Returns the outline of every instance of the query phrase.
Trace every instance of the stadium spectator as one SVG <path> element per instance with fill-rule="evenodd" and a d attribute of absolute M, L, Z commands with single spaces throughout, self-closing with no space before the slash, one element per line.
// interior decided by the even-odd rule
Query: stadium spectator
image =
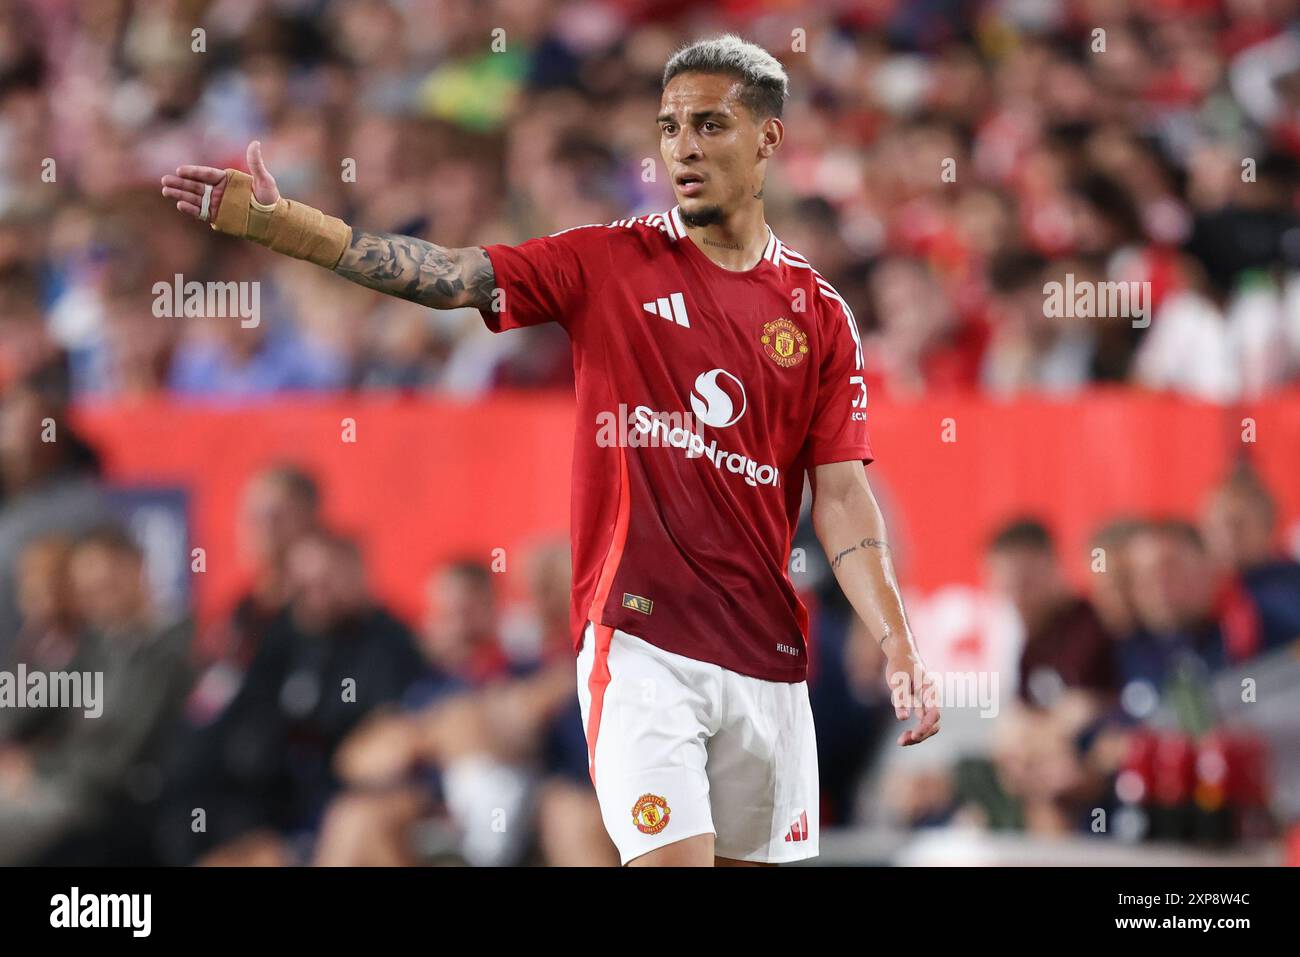
<path fill-rule="evenodd" d="M 982 386 L 990 393 L 1007 395 L 1025 392 L 1075 392 L 1087 383 L 1093 354 L 1093 335 L 1086 319 L 1047 316 L 1044 309 L 1044 284 L 1048 281 L 1060 282 L 1068 270 L 1075 269 L 1081 273 L 1079 280 L 1097 282 L 1100 274 L 1086 270 L 1082 264 L 1071 266 L 1067 263 L 1049 270 L 1035 257 L 1012 257 L 996 263 L 991 275 L 994 291 L 989 308 L 993 330 L 980 372 Z"/>
<path fill-rule="evenodd" d="M 398 700 L 422 662 L 408 629 L 370 595 L 359 548 L 349 537 L 315 529 L 291 545 L 287 559 L 289 605 L 269 626 L 235 698 L 213 723 L 188 735 L 177 749 L 178 765 L 171 770 L 170 816 L 164 823 L 167 857 L 221 864 L 306 862 L 309 858 L 322 814 L 341 785 L 332 768 L 336 752 L 349 735 L 375 708 Z M 204 808 L 207 830 L 194 834 L 188 822 L 194 808 Z"/>
<path fill-rule="evenodd" d="M 1133 633 L 1137 625 L 1129 547 L 1132 537 L 1145 523 L 1139 519 L 1124 517 L 1108 521 L 1094 533 L 1089 545 L 1088 563 L 1089 599 L 1105 630 L 1118 641 Z"/>
<path fill-rule="evenodd" d="M 1243 461 L 1219 486 L 1206 503 L 1202 524 L 1208 551 L 1218 567 L 1229 576 L 1220 599 L 1232 621 L 1227 637 L 1235 646 L 1235 657 L 1245 657 L 1288 645 L 1300 638 L 1300 564 L 1284 556 L 1276 545 L 1276 507 L 1273 497 L 1254 470 Z"/>
<path fill-rule="evenodd" d="M 245 486 L 238 515 L 240 544 L 251 574 L 250 588 L 236 601 L 229 616 L 203 636 L 203 646 L 199 650 L 205 668 L 187 705 L 187 720 L 196 726 L 206 724 L 219 714 L 237 690 L 264 637 L 284 611 L 293 595 L 288 559 L 292 547 L 306 535 L 320 530 L 320 490 L 310 473 L 295 465 L 286 463 L 271 466 L 255 474 Z"/>
<path fill-rule="evenodd" d="M 236 633 L 234 639 L 221 642 L 221 646 L 238 661 L 246 664 L 256 652 L 259 631 L 283 610 L 292 596 L 288 559 L 293 546 L 305 536 L 321 529 L 321 491 L 310 473 L 293 464 L 278 464 L 255 474 L 246 486 L 241 504 L 239 534 L 252 577 L 250 589 L 236 604 L 231 620 Z"/>
<path fill-rule="evenodd" d="M 1187 668 L 1199 675 L 1215 672 L 1229 662 L 1221 624 L 1216 615 L 1213 571 L 1199 534 L 1193 525 L 1178 519 L 1154 520 L 1132 534 L 1128 548 L 1132 575 L 1132 591 L 1138 627 L 1117 645 L 1121 679 L 1126 683 L 1141 682 L 1161 694 L 1177 673 Z"/>
<path fill-rule="evenodd" d="M 333 802 L 315 861 L 321 865 L 415 863 L 452 850 L 463 860 L 480 865 L 519 862 L 535 842 L 543 860 L 556 866 L 616 863 L 587 780 L 587 749 L 575 703 L 574 672 L 568 626 L 568 549 L 552 546 L 537 549 L 528 561 L 533 626 L 541 640 L 536 658 L 511 661 L 500 648 L 492 574 L 472 560 L 453 563 L 432 577 L 424 645 L 432 672 L 409 690 L 403 711 L 376 714 L 346 742 L 338 757 L 339 773 L 353 788 Z"/>
<path fill-rule="evenodd" d="M 1022 518 L 1007 523 L 990 537 L 984 566 L 991 591 L 1009 601 L 1020 620 L 1024 637 L 1017 668 L 1017 697 L 999 717 L 992 759 L 994 779 L 981 778 L 969 763 L 959 770 L 956 800 L 964 802 L 958 818 L 990 825 L 1010 823 L 1036 834 L 1056 835 L 1086 826 L 1085 814 L 1105 788 L 1105 778 L 1092 772 L 1079 745 L 1079 735 L 1108 712 L 1119 689 L 1114 641 L 1089 601 L 1072 593 L 1062 577 L 1052 533 L 1036 518 Z"/>
<path fill-rule="evenodd" d="M 1096 696 L 1079 689 L 1065 689 L 1048 708 L 1027 707 L 1019 702 L 999 718 L 998 741 L 994 756 L 998 791 L 992 795 L 983 795 L 985 803 L 995 806 L 1002 798 L 1011 798 L 1015 808 L 1008 817 L 1018 828 L 1036 835 L 1057 836 L 1073 831 L 1087 833 L 1093 820 L 1090 816 L 1106 794 L 1108 775 L 1097 770 L 1087 747 L 1095 728 L 1109 717 Z M 987 810 L 981 807 L 982 815 L 965 819 L 988 824 Z"/>
<path fill-rule="evenodd" d="M 163 621 L 151 605 L 141 548 L 122 530 L 111 526 L 93 530 L 78 539 L 68 559 L 69 588 L 85 633 L 65 671 L 93 675 L 98 701 L 84 700 L 89 708 L 35 708 L 21 712 L 0 746 L 0 863 L 64 862 L 91 863 L 149 862 L 150 823 L 156 811 L 170 730 L 190 683 L 188 656 L 192 630 L 188 621 Z"/>
<path fill-rule="evenodd" d="M 517 735 L 527 731 L 503 725 L 500 703 L 510 678 L 523 672 L 501 649 L 493 572 L 476 560 L 464 559 L 440 568 L 429 579 L 426 621 L 419 635 L 425 663 L 400 700 L 400 709 L 385 709 L 363 724 L 343 744 L 336 761 L 337 774 L 351 786 L 330 808 L 315 862 L 328 865 L 420 860 L 422 854 L 455 853 L 472 864 L 517 863 L 529 840 L 526 819 L 531 777 L 521 766 Z M 415 845 L 418 822 L 445 812 L 440 848 L 425 850 Z"/>
<path fill-rule="evenodd" d="M 1067 688 L 1104 696 L 1113 695 L 1118 689 L 1112 637 L 1108 634 L 1088 600 L 1073 595 L 1065 584 L 1057 560 L 1053 538 L 1045 526 L 1035 519 L 1022 519 L 1009 523 L 991 537 L 985 564 L 991 589 L 1011 601 L 1022 621 L 1025 637 L 1018 668 L 1018 696 L 1025 704 L 1051 709 Z"/>
<path fill-rule="evenodd" d="M 10 662 L 21 623 L 17 597 L 17 568 L 20 554 L 36 538 L 61 533 L 75 536 L 112 520 L 98 482 L 99 464 L 92 450 L 79 439 L 68 424 L 61 383 L 49 385 L 38 376 L 30 376 L 0 394 L 0 665 Z"/>
<path fill-rule="evenodd" d="M 26 663 L 29 667 L 47 670 L 58 670 L 66 665 L 77 652 L 80 640 L 81 624 L 72 593 L 68 567 L 74 544 L 68 537 L 55 535 L 36 539 L 24 549 L 19 559 L 17 575 L 17 603 L 22 622 L 12 661 Z"/>
<path fill-rule="evenodd" d="M 217 399 L 241 399 L 277 393 L 336 390 L 346 385 L 348 373 L 342 357 L 329 353 L 322 343 L 303 337 L 299 329 L 287 322 L 259 321 L 254 325 L 244 323 L 238 316 L 213 318 L 209 328 L 187 339 L 179 348 L 170 374 L 170 386 L 177 394 Z"/>

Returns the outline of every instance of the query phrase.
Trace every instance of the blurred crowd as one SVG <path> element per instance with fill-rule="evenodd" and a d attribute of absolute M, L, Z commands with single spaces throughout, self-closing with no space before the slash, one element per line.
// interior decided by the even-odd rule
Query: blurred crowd
<path fill-rule="evenodd" d="M 64 351 L 78 398 L 121 399 L 166 392 L 222 401 L 290 391 L 423 388 L 459 392 L 565 386 L 573 376 L 562 332 L 548 328 L 492 337 L 474 312 L 434 312 L 355 288 L 322 271 L 213 234 L 177 213 L 155 188 L 159 176 L 183 163 L 241 166 L 247 141 L 259 137 L 282 191 L 373 230 L 401 231 L 451 246 L 510 241 L 669 207 L 654 122 L 663 62 L 683 40 L 732 28 L 771 48 L 791 73 L 786 143 L 765 190 L 773 228 L 838 286 L 863 327 L 873 389 L 898 397 L 957 391 L 1070 393 L 1095 383 L 1123 382 L 1225 402 L 1267 394 L 1300 375 L 1300 233 L 1296 228 L 1300 117 L 1300 36 L 1289 0 L 1194 0 L 952 3 L 623 0 L 237 0 L 3 0 L 0 5 L 0 375 L 12 375 Z M 184 281 L 260 281 L 263 318 L 253 327 L 228 318 L 155 318 L 153 285 Z M 1049 317 L 1044 289 L 1049 283 L 1146 283 L 1142 319 Z"/>
<path fill-rule="evenodd" d="M 1227 403 L 1267 394 L 1300 377 L 1300 29 L 1286 0 L 1168 0 L 961 4 L 725 2 L 711 5 L 647 0 L 263 0 L 0 0 L 0 667 L 104 673 L 104 715 L 0 707 L 0 863 L 423 864 L 616 863 L 589 785 L 568 631 L 568 546 L 546 542 L 527 558 L 527 588 L 511 590 L 476 556 L 430 570 L 423 621 L 402 621 L 370 590 L 360 543 L 326 523 L 316 477 L 288 462 L 250 476 L 239 515 L 249 587 L 216 627 L 166 609 L 145 572 L 146 552 L 109 501 L 97 453 L 69 426 L 69 404 L 168 395 L 222 402 L 301 391 L 566 388 L 573 374 L 563 333 L 541 327 L 494 338 L 474 312 L 435 312 L 383 297 L 195 225 L 157 195 L 157 177 L 184 162 L 240 166 L 248 139 L 259 138 L 282 191 L 372 229 L 410 233 L 450 246 L 515 240 L 670 206 L 653 124 L 663 61 L 686 38 L 733 28 L 768 46 L 789 68 L 788 139 L 766 190 L 773 229 L 839 287 L 862 325 L 873 390 L 901 398 L 955 391 L 1070 393 L 1096 383 L 1128 383 Z M 1004 710 L 968 737 L 954 708 L 925 765 L 900 764 L 881 663 L 825 567 L 806 520 L 798 536 L 810 569 L 795 577 L 813 614 L 812 686 L 826 824 L 912 828 L 954 823 L 1043 834 L 1096 831 L 1095 809 L 1142 812 L 1139 824 L 1103 828 L 1109 836 L 1225 841 L 1270 834 L 1257 752 L 1221 731 L 1209 685 L 1300 639 L 1300 565 L 1278 551 L 1274 497 L 1244 462 L 1195 516 L 1124 516 L 1098 531 L 1085 576 L 1071 576 L 1046 524 L 1029 515 L 991 534 L 983 594 L 1008 610 L 989 640 L 1013 649 Z M 153 285 L 173 280 L 261 282 L 262 320 L 155 317 Z M 1045 283 L 1149 282 L 1150 327 L 1117 318 L 1048 318 Z"/>
<path fill-rule="evenodd" d="M 218 621 L 197 626 L 187 613 L 166 612 L 146 571 L 146 548 L 108 499 L 97 455 L 68 424 L 66 397 L 36 378 L 0 393 L 0 685 L 26 673 L 98 673 L 105 683 L 98 717 L 67 708 L 0 707 L 0 863 L 477 865 L 617 863 L 589 783 L 569 630 L 570 569 L 567 542 L 541 542 L 507 576 L 471 555 L 430 570 L 420 622 L 406 622 L 373 593 L 361 544 L 323 519 L 328 490 L 299 465 L 275 463 L 249 476 L 235 516 L 248 587 Z M 796 537 L 792 577 L 811 611 L 810 695 L 816 720 L 824 825 L 912 829 L 952 824 L 1041 835 L 1096 833 L 1127 842 L 1147 838 L 1220 846 L 1270 839 L 1289 824 L 1271 782 L 1282 760 L 1212 688 L 1217 679 L 1260 675 L 1300 648 L 1300 563 L 1280 550 L 1275 500 L 1244 460 L 1212 490 L 1199 517 L 1119 517 L 1098 531 L 1088 553 L 1087 592 L 1076 593 L 1048 526 L 1029 516 L 991 534 L 982 592 L 1004 615 L 963 614 L 959 641 L 1011 650 L 1005 667 L 985 662 L 1006 692 L 991 699 L 945 700 L 944 733 L 925 749 L 900 749 L 881 657 L 831 576 L 806 514 Z M 960 671 L 934 609 L 946 598 L 910 595 L 909 613 L 932 672 Z M 1097 811 L 1116 815 L 1098 829 Z"/>
<path fill-rule="evenodd" d="M 248 570 L 248 589 L 220 621 L 199 630 L 190 616 L 163 613 L 146 573 L 146 551 L 107 502 L 94 454 L 75 439 L 57 402 L 28 390 L 12 390 L 0 404 L 0 594 L 7 617 L 0 636 L 0 789 L 0 863 L 329 865 L 616 863 L 587 778 L 587 746 L 579 715 L 568 625 L 570 572 L 567 543 L 542 543 L 526 557 L 527 597 L 520 607 L 503 608 L 498 577 L 486 563 L 468 558 L 434 569 L 429 578 L 425 618 L 414 628 L 388 611 L 369 589 L 366 563 L 357 542 L 322 523 L 320 490 L 310 474 L 291 464 L 274 465 L 250 477 L 237 520 Z M 74 708 L 24 705 L 25 676 L 74 673 L 102 675 L 104 689 L 95 716 Z M 47 418 L 62 434 L 58 442 L 41 442 L 38 424 Z"/>
<path fill-rule="evenodd" d="M 1300 651 L 1300 562 L 1279 547 L 1276 500 L 1245 460 L 1212 490 L 1199 517 L 1121 516 L 1098 528 L 1085 555 L 1064 559 L 1087 568 L 1085 592 L 1073 589 L 1050 528 L 1033 516 L 1017 519 L 992 533 L 986 550 L 985 590 L 1011 614 L 983 624 L 984 638 L 1012 650 L 1007 694 L 943 717 L 958 739 L 956 748 L 920 769 L 894 763 L 879 782 L 882 798 L 875 819 L 902 826 L 962 825 L 1043 835 L 1106 834 L 1129 842 L 1150 839 L 1219 846 L 1268 840 L 1288 825 L 1292 811 L 1274 815 L 1271 809 L 1294 804 L 1294 794 L 1281 801 L 1279 769 L 1294 766 L 1294 757 L 1259 730 L 1278 718 L 1295 734 L 1294 698 L 1271 718 L 1246 714 L 1258 702 L 1253 689 L 1263 675 Z M 869 638 L 856 639 L 871 668 L 881 664 Z"/>

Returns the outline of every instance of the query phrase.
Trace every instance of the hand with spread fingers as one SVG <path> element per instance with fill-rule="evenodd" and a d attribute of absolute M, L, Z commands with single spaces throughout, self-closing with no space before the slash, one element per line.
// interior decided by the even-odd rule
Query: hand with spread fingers
<path fill-rule="evenodd" d="M 163 196 L 175 201 L 177 209 L 204 222 L 210 222 L 215 219 L 228 184 L 229 174 L 227 170 L 197 165 L 184 165 L 177 168 L 176 175 L 166 175 L 161 178 Z M 254 140 L 248 145 L 246 159 L 253 181 L 253 198 L 265 205 L 273 205 L 281 198 L 274 179 L 265 165 L 259 141 Z"/>
<path fill-rule="evenodd" d="M 260 142 L 252 140 L 247 149 L 248 174 L 239 170 L 187 165 L 178 168 L 177 175 L 162 177 L 163 195 L 174 201 L 180 211 L 208 223 L 213 229 L 225 234 L 248 239 L 281 254 L 308 261 L 331 270 L 336 267 L 353 239 L 353 231 L 347 223 L 307 204 L 282 197 L 263 159 Z"/>
<path fill-rule="evenodd" d="M 187 164 L 161 179 L 163 197 L 173 201 L 180 212 L 207 223 L 213 230 L 257 243 L 276 253 L 313 263 L 359 285 L 435 309 L 498 308 L 499 299 L 492 262 L 482 245 L 448 248 L 414 237 L 355 229 L 343 220 L 305 203 L 282 196 L 264 161 L 259 140 L 248 144 L 246 158 L 248 171 Z"/>

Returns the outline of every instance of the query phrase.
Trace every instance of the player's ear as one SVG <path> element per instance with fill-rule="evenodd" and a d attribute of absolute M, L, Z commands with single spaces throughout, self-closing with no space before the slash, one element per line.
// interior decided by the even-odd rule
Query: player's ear
<path fill-rule="evenodd" d="M 781 120 L 775 117 L 769 117 L 763 122 L 760 133 L 759 150 L 759 158 L 764 159 L 769 159 L 781 145 L 784 137 L 784 128 Z"/>

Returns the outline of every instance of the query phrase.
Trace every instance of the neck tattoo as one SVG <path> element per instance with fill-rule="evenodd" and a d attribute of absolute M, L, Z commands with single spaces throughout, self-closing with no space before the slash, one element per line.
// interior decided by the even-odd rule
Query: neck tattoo
<path fill-rule="evenodd" d="M 702 238 L 702 244 L 733 250 L 740 250 L 744 247 L 738 243 L 734 244 L 718 242 L 706 238 Z"/>

